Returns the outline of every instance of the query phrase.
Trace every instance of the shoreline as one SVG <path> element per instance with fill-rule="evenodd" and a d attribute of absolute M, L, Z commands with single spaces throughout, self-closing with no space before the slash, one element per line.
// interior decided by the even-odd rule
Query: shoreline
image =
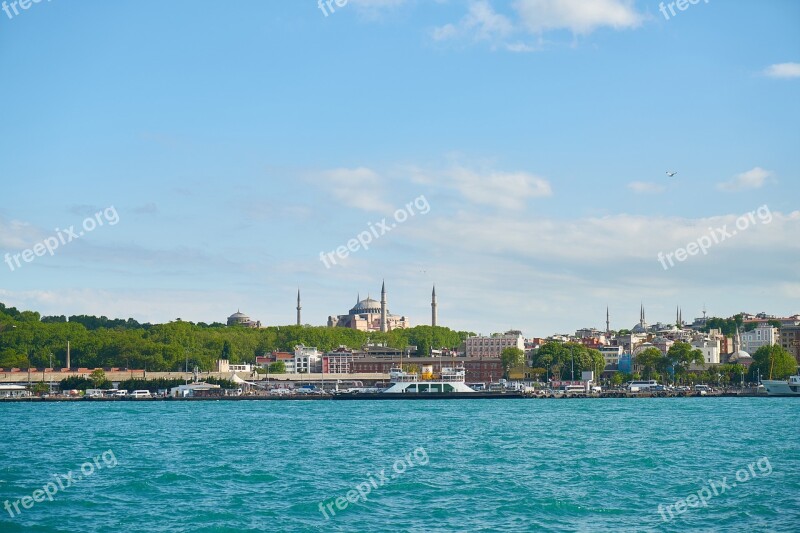
<path fill-rule="evenodd" d="M 533 396 L 518 392 L 496 393 L 477 393 L 453 393 L 449 394 L 435 393 L 396 394 L 372 393 L 325 395 L 312 395 L 308 394 L 296 395 L 275 395 L 241 396 L 166 398 L 85 398 L 81 397 L 71 398 L 67 397 L 49 398 L 0 398 L 0 403 L 48 403 L 71 402 L 94 403 L 123 402 L 182 402 L 223 401 L 346 401 L 439 400 L 519 399 L 536 400 L 615 399 L 678 398 L 728 398 L 735 397 L 750 398 L 757 397 L 770 398 L 783 397 L 749 393 L 742 394 L 688 395 L 663 395 L 621 394 L 611 395 L 547 397 Z"/>

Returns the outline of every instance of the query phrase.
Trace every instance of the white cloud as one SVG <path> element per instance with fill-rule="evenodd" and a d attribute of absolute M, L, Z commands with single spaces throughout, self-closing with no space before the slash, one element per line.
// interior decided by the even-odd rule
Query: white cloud
<path fill-rule="evenodd" d="M 649 182 L 634 181 L 627 184 L 628 188 L 638 194 L 655 194 L 664 192 L 667 189 L 662 185 L 657 183 Z"/>
<path fill-rule="evenodd" d="M 9 249 L 16 250 L 30 247 L 35 243 L 41 241 L 45 235 L 41 230 L 26 222 L 15 220 L 7 221 L 0 217 L 0 249 Z"/>
<path fill-rule="evenodd" d="M 800 63 L 789 62 L 785 63 L 775 64 L 771 65 L 764 70 L 764 75 L 774 78 L 796 78 L 800 77 Z"/>
<path fill-rule="evenodd" d="M 477 172 L 461 166 L 455 166 L 446 173 L 451 185 L 456 189 L 468 200 L 475 204 L 489 205 L 505 209 L 518 210 L 524 208 L 527 199 L 532 198 L 552 196 L 552 189 L 550 183 L 544 178 L 525 172 L 515 172 L 491 171 Z"/>
<path fill-rule="evenodd" d="M 771 172 L 759 167 L 756 167 L 748 171 L 740 174 L 729 181 L 718 183 L 717 189 L 730 192 L 744 190 L 761 188 L 768 177 L 772 176 Z"/>
<path fill-rule="evenodd" d="M 795 275 L 800 243 L 791 236 L 800 233 L 800 211 L 786 214 L 771 211 L 771 218 L 759 215 L 757 204 L 754 224 L 744 212 L 707 217 L 690 218 L 620 214 L 611 216 L 578 218 L 509 216 L 505 213 L 482 213 L 466 209 L 453 216 L 437 216 L 425 219 L 425 225 L 408 226 L 409 237 L 420 250 L 435 251 L 425 264 L 425 279 L 437 280 L 440 307 L 445 301 L 453 306 L 445 314 L 449 323 L 456 321 L 459 327 L 486 332 L 486 327 L 520 327 L 528 334 L 549 334 L 560 330 L 569 331 L 587 325 L 597 325 L 609 302 L 615 327 L 631 327 L 641 298 L 648 307 L 648 318 L 667 321 L 674 313 L 674 305 L 681 304 L 685 313 L 700 312 L 704 302 L 717 317 L 761 305 L 765 294 L 772 294 Z M 706 255 L 699 253 L 665 271 L 658 259 L 658 252 L 669 253 L 710 235 L 710 227 L 736 232 L 738 219 L 743 228 L 746 218 L 748 226 L 708 249 Z M 504 305 L 487 314 L 479 312 L 475 302 L 504 301 Z M 419 268 L 407 275 L 410 281 L 420 280 Z M 631 319 L 619 317 L 625 306 L 630 306 Z M 598 323 L 579 323 L 575 320 L 589 320 L 597 312 Z M 426 316 L 423 304 L 412 317 Z M 770 309 L 789 303 L 777 298 Z M 655 311 L 654 306 L 664 306 L 661 313 Z M 754 280 L 753 270 L 761 274 Z"/>
<path fill-rule="evenodd" d="M 524 52 L 533 52 L 541 49 L 539 48 L 523 42 L 515 42 L 513 43 L 509 43 L 505 45 L 505 49 L 511 52 L 523 53 Z"/>
<path fill-rule="evenodd" d="M 616 29 L 634 28 L 641 24 L 642 16 L 634 9 L 632 0 L 518 0 L 513 4 L 520 16 L 521 21 L 525 28 L 535 33 L 540 33 L 550 30 L 567 29 L 576 34 L 587 34 L 601 27 L 610 27 Z"/>
<path fill-rule="evenodd" d="M 452 24 L 448 23 L 446 25 L 439 27 L 433 29 L 431 34 L 432 38 L 436 41 L 442 41 L 454 38 L 458 36 L 459 30 Z"/>
<path fill-rule="evenodd" d="M 334 169 L 323 172 L 319 178 L 324 186 L 330 190 L 334 197 L 347 206 L 369 211 L 388 211 L 392 207 L 383 200 L 383 179 L 371 169 L 363 167 L 353 168 L 354 169 L 342 168 Z"/>
<path fill-rule="evenodd" d="M 432 38 L 437 41 L 466 37 L 476 40 L 485 41 L 494 41 L 510 35 L 515 29 L 510 19 L 503 15 L 495 12 L 488 0 L 476 0 L 470 3 L 467 14 L 456 24 L 449 23 L 433 29 Z"/>
<path fill-rule="evenodd" d="M 476 38 L 481 39 L 491 39 L 495 37 L 503 37 L 511 33 L 513 29 L 513 25 L 509 19 L 503 15 L 496 13 L 487 0 L 473 2 L 470 6 L 469 11 L 463 21 L 465 28 L 474 31 Z"/>
<path fill-rule="evenodd" d="M 551 30 L 569 30 L 578 35 L 587 34 L 601 27 L 620 29 L 637 27 L 644 18 L 634 9 L 631 0 L 593 0 L 589 2 L 582 0 L 518 0 L 512 4 L 517 16 L 516 20 L 509 16 L 496 12 L 489 0 L 473 0 L 469 5 L 467 14 L 457 23 L 450 23 L 434 28 L 430 34 L 434 41 L 454 40 L 459 38 L 490 42 L 493 48 L 516 52 L 531 52 L 541 49 L 542 33 Z M 535 34 L 538 39 L 535 45 L 519 39 L 511 40 L 515 35 Z"/>

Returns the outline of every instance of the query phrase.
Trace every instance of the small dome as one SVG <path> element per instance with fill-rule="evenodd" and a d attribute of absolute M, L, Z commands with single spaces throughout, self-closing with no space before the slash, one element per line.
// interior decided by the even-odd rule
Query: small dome
<path fill-rule="evenodd" d="M 632 333 L 647 333 L 647 329 L 641 324 L 636 324 L 631 330 Z"/>
<path fill-rule="evenodd" d="M 739 350 L 731 355 L 729 359 L 731 361 L 752 361 L 752 356 L 747 352 L 743 350 Z"/>

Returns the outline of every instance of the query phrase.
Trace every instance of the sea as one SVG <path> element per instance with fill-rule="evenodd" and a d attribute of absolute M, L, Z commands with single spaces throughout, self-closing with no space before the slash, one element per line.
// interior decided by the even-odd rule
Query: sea
<path fill-rule="evenodd" d="M 0 403 L 0 532 L 366 532 L 380 531 L 439 532 L 619 531 L 800 532 L 800 401 L 792 398 L 703 398 L 506 400 L 318 401 L 205 401 Z"/>

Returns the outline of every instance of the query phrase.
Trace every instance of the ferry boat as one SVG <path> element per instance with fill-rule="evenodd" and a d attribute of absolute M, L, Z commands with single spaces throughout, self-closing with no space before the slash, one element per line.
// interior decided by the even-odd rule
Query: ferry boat
<path fill-rule="evenodd" d="M 787 380 L 762 380 L 762 384 L 765 388 L 769 396 L 800 396 L 800 375 L 789 376 L 788 382 Z"/>
<path fill-rule="evenodd" d="M 394 367 L 389 371 L 391 385 L 382 392 L 390 394 L 441 393 L 472 393 L 477 392 L 465 384 L 465 369 L 461 367 L 443 367 L 437 377 L 433 372 L 432 366 L 426 364 L 423 368 L 423 379 L 419 379 L 418 373 L 404 371 L 401 367 Z"/>

